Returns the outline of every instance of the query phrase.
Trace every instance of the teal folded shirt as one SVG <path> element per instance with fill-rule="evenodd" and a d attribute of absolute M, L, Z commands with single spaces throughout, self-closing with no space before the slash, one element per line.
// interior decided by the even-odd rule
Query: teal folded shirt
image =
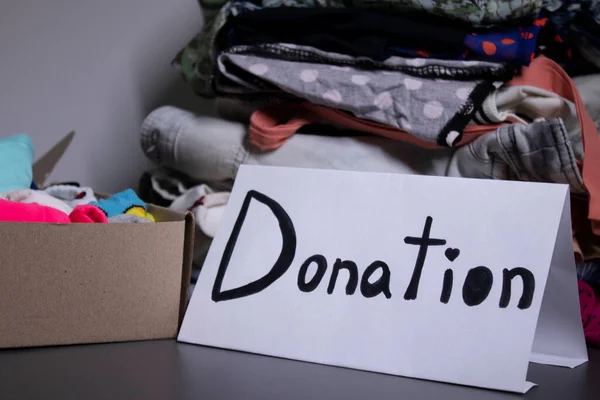
<path fill-rule="evenodd" d="M 23 189 L 30 188 L 32 181 L 32 170 L 34 154 L 32 141 L 27 135 L 21 134 L 0 138 L 0 193 L 6 192 L 15 189 Z"/>

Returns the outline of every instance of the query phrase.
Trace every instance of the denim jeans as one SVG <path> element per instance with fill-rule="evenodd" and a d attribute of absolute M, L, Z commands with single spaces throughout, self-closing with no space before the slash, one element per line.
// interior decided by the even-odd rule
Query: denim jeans
<path fill-rule="evenodd" d="M 586 193 L 576 160 L 581 161 L 583 153 L 581 139 L 577 131 L 567 132 L 561 119 L 540 120 L 527 125 L 515 124 L 503 127 L 456 149 L 425 149 L 406 143 L 373 136 L 349 137 L 336 137 L 301 134 L 294 135 L 280 148 L 274 151 L 258 151 L 247 144 L 247 125 L 209 117 L 200 117 L 186 111 L 170 107 L 162 107 L 151 113 L 144 122 L 141 131 L 142 148 L 147 156 L 158 165 L 172 168 L 183 173 L 198 182 L 213 182 L 234 180 L 240 165 L 246 164 L 348 170 L 494 179 L 502 179 L 569 184 L 573 193 Z"/>

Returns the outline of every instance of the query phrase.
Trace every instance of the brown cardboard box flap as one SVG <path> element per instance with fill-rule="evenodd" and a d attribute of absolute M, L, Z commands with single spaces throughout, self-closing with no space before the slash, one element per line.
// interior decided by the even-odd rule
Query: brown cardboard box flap
<path fill-rule="evenodd" d="M 34 163 L 33 168 L 33 181 L 40 186 L 44 184 L 48 177 L 52 172 L 66 151 L 73 139 L 76 132 L 72 131 L 63 138 L 47 152 Z"/>

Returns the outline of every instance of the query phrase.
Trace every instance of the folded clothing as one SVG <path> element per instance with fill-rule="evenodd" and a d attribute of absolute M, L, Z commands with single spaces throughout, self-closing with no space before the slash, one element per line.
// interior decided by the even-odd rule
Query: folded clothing
<path fill-rule="evenodd" d="M 320 105 L 331 107 L 349 112 L 359 118 L 381 123 L 404 130 L 423 141 L 436 143 L 440 146 L 451 147 L 461 143 L 462 133 L 471 120 L 475 112 L 494 89 L 494 82 L 487 80 L 471 80 L 429 79 L 398 71 L 365 70 L 352 67 L 339 67 L 307 62 L 294 62 L 244 54 L 222 53 L 219 57 L 221 71 L 235 76 L 238 80 L 243 79 L 239 70 L 256 79 L 251 85 L 262 82 L 270 84 L 282 91 Z M 459 74 L 468 73 L 468 67 L 451 67 L 449 61 L 447 67 L 437 67 L 443 74 L 450 73 L 452 68 Z M 422 58 L 405 61 L 424 68 L 431 62 Z"/>
<path fill-rule="evenodd" d="M 148 212 L 145 204 L 131 188 L 124 191 L 113 195 L 106 199 L 101 199 L 96 202 L 89 203 L 90 205 L 94 205 L 101 209 L 108 218 L 110 218 L 120 214 L 127 214 L 136 215 L 147 219 L 154 222 L 155 220 L 151 213 Z"/>
<path fill-rule="evenodd" d="M 240 45 L 254 45 L 264 43 L 286 43 L 310 46 L 324 50 L 359 57 L 367 57 L 377 60 L 384 60 L 393 55 L 442 59 L 464 60 L 479 59 L 490 61 L 513 62 L 527 66 L 534 57 L 538 33 L 546 23 L 547 18 L 541 18 L 518 27 L 472 30 L 468 26 L 444 19 L 438 20 L 429 16 L 423 19 L 421 14 L 390 15 L 354 9 L 292 8 L 270 8 L 237 15 L 229 20 L 227 42 L 229 47 Z"/>
<path fill-rule="evenodd" d="M 517 180 L 569 184 L 573 193 L 587 193 L 578 166 L 582 159 L 576 156 L 581 153 L 581 135 L 578 131 L 568 132 L 561 119 L 541 120 L 527 125 L 517 124 L 504 125 L 489 134 L 481 135 L 464 146 L 433 151 L 407 143 L 374 136 L 350 137 L 333 137 L 314 135 L 292 135 L 286 144 L 275 151 L 260 151 L 246 144 L 246 129 L 244 125 L 193 114 L 173 107 L 161 107 L 151 113 L 142 126 L 142 143 L 148 157 L 159 164 L 181 171 L 195 180 L 209 182 L 235 179 L 239 166 L 243 164 L 367 171 L 379 172 L 494 179 Z"/>
<path fill-rule="evenodd" d="M 142 146 L 150 159 L 158 164 L 181 171 L 195 180 L 212 182 L 234 180 L 241 164 L 306 168 L 313 168 L 438 176 L 542 182 L 568 184 L 572 193 L 577 194 L 587 207 L 586 190 L 578 165 L 582 162 L 581 135 L 578 131 L 568 132 L 561 119 L 541 120 L 526 125 L 520 124 L 504 125 L 489 134 L 481 135 L 464 146 L 434 150 L 418 147 L 404 141 L 393 141 L 379 136 L 335 137 L 315 135 L 291 135 L 285 145 L 275 151 L 260 151 L 246 143 L 246 127 L 242 124 L 204 116 L 198 116 L 184 110 L 166 106 L 154 110 L 143 123 L 141 134 Z M 584 227 L 589 226 L 586 208 L 582 214 Z M 579 234 L 579 224 L 575 223 L 574 232 Z"/>
<path fill-rule="evenodd" d="M 59 199 L 67 204 L 74 209 L 78 205 L 83 205 L 88 204 L 97 200 L 92 189 L 88 187 L 82 187 L 65 184 L 59 184 L 57 185 L 52 185 L 46 188 L 44 192 L 53 197 Z"/>
<path fill-rule="evenodd" d="M 223 49 L 219 39 L 227 34 L 224 28 L 231 16 L 249 12 L 254 12 L 262 8 L 283 6 L 290 7 L 297 5 L 301 7 L 331 7 L 329 0 L 307 1 L 298 2 L 285 0 L 285 5 L 280 1 L 264 0 L 260 3 L 247 1 L 230 1 L 221 8 L 215 17 L 206 22 L 201 32 L 190 41 L 175 57 L 172 63 L 179 71 L 183 78 L 197 94 L 206 97 L 215 97 L 215 58 Z M 474 21 L 484 16 L 497 20 L 511 19 L 509 15 L 518 15 L 518 17 L 533 20 L 542 5 L 538 0 L 525 0 L 516 5 L 510 4 L 500 4 L 496 1 L 489 1 L 482 5 L 469 0 L 453 0 L 453 5 L 445 1 L 441 5 L 434 2 L 427 3 L 423 0 L 411 0 L 417 3 L 413 9 L 421 10 L 425 9 L 441 15 L 456 14 L 463 16 L 465 20 Z M 389 14 L 391 7 L 407 10 L 412 6 L 399 1 L 374 2 L 362 0 L 352 0 L 353 6 L 347 8 L 380 8 Z M 335 0 L 338 8 L 347 6 L 340 0 Z M 502 6 L 502 13 L 498 10 Z"/>
<path fill-rule="evenodd" d="M 465 27 L 428 16 L 424 19 L 422 15 L 390 15 L 355 9 L 331 8 L 296 8 L 282 7 L 264 9 L 237 15 L 229 20 L 227 27 L 229 31 L 227 37 L 229 46 L 252 45 L 263 43 L 285 43 L 305 45 L 328 51 L 345 54 L 355 57 L 367 57 L 377 60 L 385 60 L 391 56 L 389 49 L 397 45 L 403 46 L 409 44 L 411 48 L 419 49 L 425 52 L 461 55 L 463 51 L 465 38 L 469 32 Z"/>
<path fill-rule="evenodd" d="M 291 102 L 268 106 L 255 110 L 250 118 L 249 135 L 251 144 L 265 150 L 272 150 L 278 148 L 293 134 L 300 133 L 302 128 L 309 125 L 324 124 L 343 127 L 357 131 L 369 133 L 407 142 L 426 148 L 440 148 L 436 143 L 422 140 L 401 129 L 370 121 L 357 118 L 343 111 L 316 105 L 308 102 L 298 103 Z M 562 118 L 566 128 L 570 132 L 580 129 L 575 104 L 554 93 L 532 86 L 505 86 L 489 95 L 473 115 L 473 121 L 464 129 L 460 145 L 465 145 L 481 135 L 492 132 L 507 122 L 516 122 L 526 124 L 539 118 L 549 119 L 555 117 Z"/>
<path fill-rule="evenodd" d="M 576 156 L 577 152 L 574 147 L 580 142 L 576 136 L 579 132 L 568 132 L 560 118 L 547 120 L 541 119 L 527 125 L 519 124 L 506 125 L 489 134 L 483 135 L 469 143 L 456 149 L 449 163 L 447 175 L 451 176 L 486 179 L 500 179 L 568 184 L 572 194 L 586 195 L 586 188 L 578 165 L 580 161 Z"/>
<path fill-rule="evenodd" d="M 444 79 L 462 81 L 489 80 L 495 82 L 501 82 L 510 80 L 518 73 L 520 66 L 513 64 L 476 60 L 450 60 L 394 56 L 381 61 L 365 57 L 355 57 L 340 53 L 325 51 L 315 47 L 284 43 L 266 43 L 253 45 L 239 45 L 220 52 L 216 59 L 219 74 L 215 78 L 215 88 L 219 93 L 224 90 L 220 87 L 230 88 L 226 85 L 221 85 L 221 81 L 237 83 L 242 87 L 238 88 L 232 85 L 232 94 L 253 94 L 248 89 L 256 88 L 263 90 L 270 88 L 260 84 L 260 79 L 249 79 L 253 76 L 262 76 L 261 71 L 265 68 L 259 68 L 250 74 L 239 71 L 229 72 L 223 65 L 223 57 L 232 54 L 260 57 L 291 62 L 322 64 L 331 67 L 333 71 L 344 71 L 351 67 L 362 70 L 376 71 L 381 74 L 397 71 L 419 78 Z M 247 90 L 241 90 L 245 84 Z"/>
<path fill-rule="evenodd" d="M 556 132 L 556 137 L 568 140 L 567 144 L 571 147 L 565 155 L 573 156 L 574 160 L 583 164 L 583 180 L 590 196 L 589 218 L 592 222 L 593 231 L 597 234 L 600 230 L 600 196 L 600 182 L 595 175 L 600 167 L 600 142 L 597 128 L 586 109 L 575 85 L 562 68 L 544 56 L 535 59 L 530 66 L 522 68 L 522 75 L 514 78 L 506 84 L 505 99 L 495 98 L 497 102 L 505 102 L 510 106 L 512 96 L 516 102 L 535 96 L 546 96 L 550 100 L 552 113 L 540 103 L 527 111 L 540 113 L 541 117 L 547 118 L 559 109 L 565 122 L 547 124 L 553 128 L 547 130 Z M 400 140 L 408 141 L 421 146 L 426 142 L 433 144 L 431 140 L 425 140 L 409 130 L 410 134 L 421 141 L 416 142 L 408 136 L 402 135 L 400 130 L 383 129 L 369 121 L 357 122 L 343 115 L 341 111 L 322 108 L 316 110 L 313 106 L 312 112 L 318 111 L 320 117 L 344 126 Z M 268 114 L 261 122 L 253 118 L 250 130 L 252 140 L 263 148 L 270 146 L 274 148 L 280 145 L 292 133 L 280 131 L 275 133 L 271 123 L 277 124 L 278 117 L 276 113 L 272 119 Z M 482 131 L 472 131 L 473 127 L 467 127 L 464 131 L 462 140 L 453 143 L 464 144 L 482 134 Z M 482 110 L 493 111 L 491 102 L 474 110 L 473 115 L 481 115 Z M 293 122 L 298 126 L 309 123 L 310 119 L 306 120 L 306 115 L 302 114 Z M 489 173 L 485 167 L 484 172 L 474 171 L 469 173 L 483 177 Z M 578 180 L 573 180 L 572 190 L 581 193 L 581 185 L 574 185 Z M 274 132 L 274 141 L 266 143 L 267 136 Z M 557 173 L 563 175 L 567 168 L 563 166 Z M 490 131 L 495 127 L 483 125 L 483 129 Z M 538 172 L 539 176 L 551 176 L 551 174 Z M 557 178 L 549 180 L 549 182 L 563 182 Z M 478 143 L 485 143 L 488 139 L 483 139 Z M 523 172 L 517 172 L 517 176 L 523 176 Z M 513 127 L 512 131 L 521 130 Z M 538 128 L 532 128 L 532 133 Z M 356 123 L 351 127 L 350 122 Z M 571 165 L 571 161 L 564 165 Z M 261 126 L 269 129 L 260 129 Z M 528 88 L 524 93 L 523 88 Z M 487 143 L 483 148 L 488 148 Z"/>
<path fill-rule="evenodd" d="M 529 17 L 533 18 L 539 13 L 542 2 L 533 0 L 524 0 L 517 3 L 500 0 L 490 0 L 479 3 L 461 0 L 380 0 L 376 1 L 362 0 L 256 0 L 253 2 L 262 7 L 324 8 L 328 7 L 335 8 L 351 8 L 384 11 L 393 15 L 399 15 L 416 10 L 424 10 L 431 16 L 439 16 L 456 20 L 465 20 L 476 24 L 483 23 L 489 23 L 508 22 Z M 198 0 L 202 7 L 209 10 L 221 7 L 226 4 L 228 0 Z"/>
<path fill-rule="evenodd" d="M 340 7 L 383 11 L 390 14 L 399 15 L 416 10 L 423 10 L 433 17 L 438 16 L 454 20 L 461 20 L 476 24 L 501 23 L 507 24 L 520 19 L 533 19 L 539 12 L 543 2 L 535 0 L 522 0 L 518 2 L 503 0 L 488 0 L 484 1 L 458 0 L 338 0 L 258 0 L 258 4 L 264 7 L 302 7 L 323 8 L 327 7 L 336 8 Z"/>
<path fill-rule="evenodd" d="M 537 45 L 537 40 L 540 30 L 544 26 L 546 19 L 538 19 L 533 24 L 511 29 L 494 31 L 475 32 L 471 33 L 465 37 L 463 48 L 460 54 L 450 52 L 436 53 L 404 46 L 395 46 L 391 48 L 391 54 L 397 55 L 441 59 L 476 60 L 480 60 L 515 63 L 527 66 L 534 59 Z"/>
<path fill-rule="evenodd" d="M 22 189 L 18 190 L 14 190 L 4 193 L 0 193 L 0 198 L 11 201 L 26 204 L 37 203 L 37 204 L 54 208 L 68 215 L 71 213 L 72 209 L 68 204 L 42 191 L 29 189 Z"/>
<path fill-rule="evenodd" d="M 264 150 L 273 150 L 283 145 L 286 140 L 296 133 L 300 133 L 301 129 L 312 125 L 325 123 L 331 126 L 339 126 L 356 131 L 363 132 L 385 137 L 389 139 L 407 142 L 423 148 L 432 149 L 448 146 L 439 146 L 436 142 L 426 141 L 404 130 L 383 124 L 355 117 L 345 112 L 331 108 L 320 106 L 307 102 L 272 105 L 255 111 L 250 119 L 249 132 L 250 143 Z M 466 127 L 462 134 L 460 145 L 465 145 L 480 136 L 493 131 L 502 125 L 500 124 L 492 124 L 488 125 L 470 125 Z"/>
<path fill-rule="evenodd" d="M 37 204 L 38 203 L 20 203 L 8 200 L 0 199 L 0 222 L 28 222 L 51 223 L 56 223 L 63 224 L 71 222 L 67 214 L 55 208 Z"/>
<path fill-rule="evenodd" d="M 367 9 L 383 11 L 387 14 L 393 13 L 397 15 L 408 10 L 417 10 L 457 20 L 463 20 L 476 23 L 488 23 L 506 21 L 512 22 L 526 20 L 532 21 L 539 13 L 542 2 L 538 0 L 527 0 L 510 2 L 505 0 L 484 1 L 460 0 L 383 0 L 379 1 L 357 0 L 259 0 L 255 1 L 231 1 L 224 4 L 215 17 L 207 21 L 201 32 L 197 35 L 177 54 L 172 63 L 179 71 L 184 79 L 199 95 L 207 97 L 214 97 L 214 56 L 224 49 L 217 45 L 217 39 L 223 35 L 224 27 L 231 16 L 259 10 L 263 8 L 291 7 L 304 8 L 350 8 Z"/>
<path fill-rule="evenodd" d="M 25 189 L 31 187 L 33 174 L 32 169 L 34 153 L 31 139 L 26 135 L 20 134 L 2 138 L 0 138 L 0 193 L 16 189 Z"/>
<path fill-rule="evenodd" d="M 577 75 L 593 73 L 600 67 L 597 56 L 600 49 L 600 3 L 596 0 L 545 0 L 542 15 L 547 17 L 549 21 L 547 28 L 542 31 L 540 46 L 544 54 L 563 65 L 570 75 Z"/>
<path fill-rule="evenodd" d="M 507 84 L 511 86 L 531 85 L 558 94 L 563 98 L 574 103 L 580 124 L 584 155 L 581 169 L 584 183 L 589 195 L 589 216 L 594 234 L 600 234 L 600 180 L 596 175 L 600 169 L 600 139 L 597 128 L 585 107 L 575 84 L 563 69 L 553 61 L 545 57 L 537 57 L 531 67 L 524 67 L 521 76 L 516 77 Z"/>
<path fill-rule="evenodd" d="M 142 123 L 140 140 L 142 149 L 147 157 L 158 165 L 171 168 L 185 174 L 195 181 L 206 182 L 215 182 L 230 179 L 231 171 L 229 162 L 224 162 L 224 158 L 235 158 L 235 151 L 213 151 L 221 148 L 220 138 L 236 137 L 244 137 L 248 131 L 245 124 L 233 122 L 218 118 L 206 117 L 199 118 L 192 113 L 170 106 L 163 106 L 151 112 Z M 213 170 L 218 168 L 223 170 L 216 176 L 211 173 L 208 179 L 202 178 L 202 168 Z M 201 137 L 207 138 L 211 147 L 197 147 L 194 139 L 201 139 Z M 192 165 L 195 170 L 182 169 L 181 165 Z M 194 164 L 194 160 L 202 160 L 202 167 L 198 168 L 198 164 Z M 219 178 L 224 175 L 228 178 Z"/>
<path fill-rule="evenodd" d="M 175 57 L 172 61 L 172 65 L 179 71 L 185 82 L 187 82 L 197 94 L 207 97 L 214 97 L 215 94 L 213 82 L 215 78 L 214 69 L 214 54 L 218 53 L 215 45 L 223 27 L 230 16 L 242 12 L 258 10 L 260 6 L 254 4 L 249 1 L 229 1 L 223 6 L 213 18 L 207 20 L 200 33 L 191 40 Z"/>

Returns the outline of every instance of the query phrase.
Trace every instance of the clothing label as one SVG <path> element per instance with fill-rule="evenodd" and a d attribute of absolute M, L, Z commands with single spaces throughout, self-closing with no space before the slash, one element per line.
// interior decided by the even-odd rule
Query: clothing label
<path fill-rule="evenodd" d="M 198 280 L 179 335 L 180 341 L 369 371 L 523 393 L 534 385 L 525 381 L 529 361 L 573 367 L 588 361 L 580 317 L 577 287 L 571 239 L 568 185 L 564 185 L 274 167 L 243 166 L 240 170 L 226 210 Z"/>

